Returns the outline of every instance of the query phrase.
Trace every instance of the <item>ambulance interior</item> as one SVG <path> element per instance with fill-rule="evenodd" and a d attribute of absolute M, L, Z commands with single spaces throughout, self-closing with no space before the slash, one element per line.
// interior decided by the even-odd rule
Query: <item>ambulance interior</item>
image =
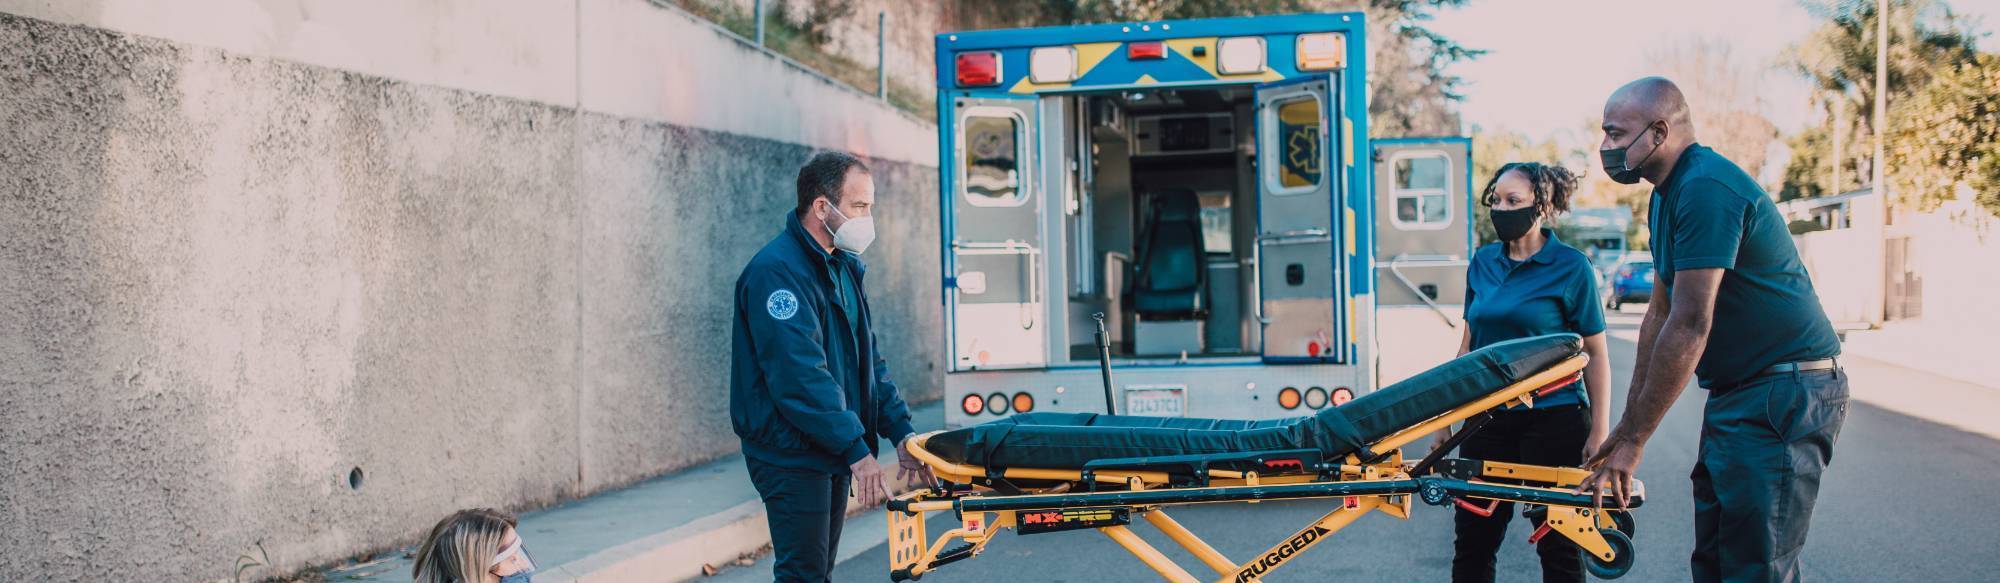
<path fill-rule="evenodd" d="M 1078 196 L 1065 228 L 1068 268 L 1073 281 L 1091 283 L 1072 287 L 1067 303 L 1071 362 L 1097 359 L 1094 313 L 1104 312 L 1113 357 L 1126 361 L 1255 355 L 1259 351 L 1260 330 L 1256 321 L 1258 290 L 1253 261 L 1257 222 L 1256 146 L 1253 119 L 1254 92 L 1249 85 L 1075 94 L 1062 97 L 1077 115 L 1074 136 L 1081 159 L 1074 170 Z"/>

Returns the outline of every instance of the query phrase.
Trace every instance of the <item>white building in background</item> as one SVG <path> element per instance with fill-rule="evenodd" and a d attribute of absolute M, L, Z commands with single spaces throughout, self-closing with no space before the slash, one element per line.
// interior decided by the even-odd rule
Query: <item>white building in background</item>
<path fill-rule="evenodd" d="M 1864 203 L 1874 196 L 1873 189 L 1860 189 L 1836 195 L 1798 199 L 1777 203 L 1778 208 L 1788 221 L 1809 220 L 1819 223 L 1822 229 L 1845 229 L 1851 227 L 1854 208 L 1857 203 Z"/>
<path fill-rule="evenodd" d="M 1794 236 L 1826 313 L 1842 330 L 1848 330 L 1846 352 L 1913 364 L 1937 373 L 1985 384 L 2000 374 L 2000 363 L 1989 358 L 1989 341 L 2000 328 L 2000 302 L 1993 299 L 1992 290 L 2000 289 L 2000 216 L 1978 204 L 1972 190 L 1961 185 L 1954 198 L 1929 211 L 1895 210 L 1882 219 L 1870 219 L 1877 194 L 1869 188 L 1827 197 L 1788 201 L 1778 205 L 1787 221 L 1811 220 L 1825 229 Z M 1880 257 L 1881 265 L 1868 265 L 1873 257 Z"/>

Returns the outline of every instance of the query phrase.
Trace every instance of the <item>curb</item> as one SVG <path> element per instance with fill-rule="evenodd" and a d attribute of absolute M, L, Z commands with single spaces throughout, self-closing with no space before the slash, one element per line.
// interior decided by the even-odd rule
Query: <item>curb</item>
<path fill-rule="evenodd" d="M 641 581 L 683 582 L 705 579 L 704 565 L 728 570 L 740 558 L 757 554 L 771 543 L 767 517 L 762 500 L 754 499 L 674 528 L 536 572 L 536 580 L 551 583 L 615 583 Z M 865 508 L 851 501 L 846 513 L 849 521 L 874 519 L 879 522 L 884 520 L 880 506 Z M 894 463 L 885 464 L 885 476 L 893 483 Z M 910 488 L 898 482 L 893 489 L 900 493 Z"/>
<path fill-rule="evenodd" d="M 751 501 L 701 518 L 679 527 L 605 550 L 538 573 L 538 579 L 545 579 L 553 583 L 583 583 L 633 581 L 684 581 L 703 577 L 702 566 L 725 564 L 747 554 L 753 553 L 769 542 L 767 519 L 761 501 Z"/>

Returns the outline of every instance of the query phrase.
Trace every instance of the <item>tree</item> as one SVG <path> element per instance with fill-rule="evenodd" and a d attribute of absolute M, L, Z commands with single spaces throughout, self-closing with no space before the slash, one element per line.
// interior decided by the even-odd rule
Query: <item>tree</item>
<path fill-rule="evenodd" d="M 1378 40 L 1372 51 L 1374 60 L 1370 74 L 1370 115 L 1371 133 L 1378 136 L 1431 135 L 1455 135 L 1461 132 L 1461 120 L 1455 104 L 1464 98 L 1460 90 L 1462 79 L 1448 72 L 1450 64 L 1479 58 L 1485 51 L 1465 47 L 1423 26 L 1433 18 L 1437 9 L 1462 7 L 1466 0 L 1371 0 L 1367 11 L 1372 24 L 1371 38 Z"/>
<path fill-rule="evenodd" d="M 1423 26 L 1439 9 L 1463 6 L 1467 0 L 1026 0 L 1018 2 L 959 0 L 956 10 L 961 24 L 973 29 L 1179 19 L 1306 12 L 1366 11 L 1371 25 L 1370 120 L 1372 134 L 1382 137 L 1410 135 L 1456 135 L 1462 130 L 1456 103 L 1464 98 L 1459 92 L 1462 79 L 1446 71 L 1451 64 L 1479 57 L 1484 51 L 1467 48 Z"/>
<path fill-rule="evenodd" d="M 1840 161 L 1840 184 L 1832 184 L 1833 145 L 1831 124 L 1820 124 L 1820 126 L 1808 126 L 1784 142 L 1784 146 L 1792 151 L 1792 161 L 1784 166 L 1784 179 L 1778 190 L 1778 198 L 1781 202 L 1856 190 L 1866 183 L 1866 177 L 1856 171 L 1852 156 Z"/>
<path fill-rule="evenodd" d="M 1900 202 L 1925 209 L 1952 197 L 1955 189 L 1961 182 L 1978 194 L 1978 203 L 2000 214 L 2000 97 L 2000 55 L 1980 54 L 1971 62 L 1937 72 L 1931 82 L 1897 107 L 1891 121 L 1888 155 L 1891 184 Z"/>
<path fill-rule="evenodd" d="M 1779 137 L 1776 127 L 1762 112 L 1765 106 L 1753 70 L 1734 57 L 1732 45 L 1723 39 L 1694 37 L 1647 54 L 1647 65 L 1657 73 L 1675 81 L 1689 101 L 1696 136 L 1700 142 L 1716 150 L 1740 166 L 1753 177 L 1760 175 L 1769 145 Z"/>
<path fill-rule="evenodd" d="M 1813 85 L 1814 99 L 1828 119 L 1824 123 L 1830 135 L 1838 137 L 1849 159 L 1842 161 L 1843 169 L 1852 165 L 1858 177 L 1872 171 L 1872 129 L 1875 86 L 1877 14 L 1877 2 L 1848 0 L 1809 0 L 1802 4 L 1824 22 L 1805 40 L 1787 49 L 1784 64 Z M 1951 70 L 1974 60 L 1977 35 L 1969 31 L 1964 19 L 1939 0 L 1893 0 L 1888 23 L 1889 39 L 1886 80 L 1888 102 L 1899 103 L 1927 84 L 1933 72 Z M 1809 188 L 1799 184 L 1780 189 L 1802 192 Z"/>

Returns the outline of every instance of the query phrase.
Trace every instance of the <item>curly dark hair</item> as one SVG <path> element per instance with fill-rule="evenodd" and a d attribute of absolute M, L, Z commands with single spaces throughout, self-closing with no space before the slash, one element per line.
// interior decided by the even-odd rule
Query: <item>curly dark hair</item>
<path fill-rule="evenodd" d="M 796 211 L 802 213 L 811 207 L 814 199 L 824 197 L 837 206 L 840 202 L 840 191 L 849 172 L 858 171 L 864 174 L 870 173 L 868 166 L 859 158 L 851 154 L 835 151 L 825 151 L 817 154 L 804 166 L 800 168 L 797 178 L 797 202 Z"/>
<path fill-rule="evenodd" d="M 1500 178 L 1513 171 L 1519 171 L 1531 184 L 1535 206 L 1542 208 L 1550 215 L 1569 211 L 1572 197 L 1578 184 L 1577 175 L 1559 165 L 1534 162 L 1511 162 L 1500 167 L 1489 180 L 1483 190 L 1481 202 L 1490 207 L 1495 200 L 1495 189 Z"/>

